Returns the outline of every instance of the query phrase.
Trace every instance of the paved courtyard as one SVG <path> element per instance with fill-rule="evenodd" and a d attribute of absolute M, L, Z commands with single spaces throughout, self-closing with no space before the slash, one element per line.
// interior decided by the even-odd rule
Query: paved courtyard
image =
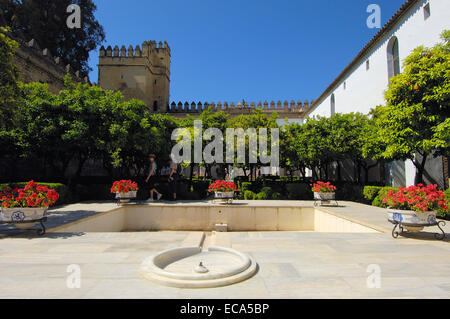
<path fill-rule="evenodd" d="M 390 225 L 386 222 L 383 210 L 358 204 L 347 204 L 347 208 L 329 208 L 337 214 L 347 215 L 383 229 L 387 232 L 373 233 L 262 232 L 247 232 L 225 233 L 232 248 L 251 255 L 260 267 L 255 277 L 241 283 L 221 288 L 205 289 L 183 289 L 160 286 L 144 279 L 139 272 L 139 266 L 144 259 L 157 252 L 182 245 L 189 236 L 189 232 L 53 233 L 38 238 L 30 232 L 9 233 L 0 239 L 0 298 L 450 298 L 450 249 L 448 233 L 445 241 L 435 241 L 431 233 L 419 236 L 403 237 L 396 240 L 390 236 Z M 81 272 L 81 288 L 71 289 L 67 288 L 67 267 L 74 264 L 79 265 Z M 381 288 L 368 288 L 367 281 L 373 270 L 375 264 L 381 271 Z M 73 206 L 60 209 L 67 212 L 72 209 L 85 210 L 86 206 Z M 363 208 L 370 210 L 371 214 L 358 216 L 357 212 Z M 53 214 L 63 214 L 54 209 Z M 109 204 L 102 204 L 106 210 Z"/>

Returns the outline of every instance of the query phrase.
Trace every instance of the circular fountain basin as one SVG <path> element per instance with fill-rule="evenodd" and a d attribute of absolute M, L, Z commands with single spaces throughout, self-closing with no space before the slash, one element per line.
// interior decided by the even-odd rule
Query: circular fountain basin
<path fill-rule="evenodd" d="M 181 288 L 208 288 L 224 286 L 234 284 L 245 280 L 251 277 L 256 273 L 257 267 L 256 263 L 247 255 L 239 252 L 233 249 L 216 246 L 209 246 L 208 250 L 203 251 L 201 247 L 195 246 L 190 247 L 182 247 L 166 250 L 144 260 L 141 266 L 141 271 L 145 278 L 163 285 Z M 202 273 L 198 273 L 198 267 L 200 263 L 209 271 Z"/>

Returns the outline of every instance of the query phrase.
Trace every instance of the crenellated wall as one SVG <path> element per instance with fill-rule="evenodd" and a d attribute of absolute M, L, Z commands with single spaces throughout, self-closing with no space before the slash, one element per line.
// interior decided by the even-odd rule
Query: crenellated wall
<path fill-rule="evenodd" d="M 222 110 L 228 113 L 232 116 L 236 116 L 244 114 L 251 114 L 253 110 L 260 109 L 267 113 L 277 112 L 280 118 L 287 117 L 291 119 L 299 118 L 303 118 L 306 112 L 309 110 L 310 104 L 307 100 L 303 103 L 300 101 L 296 102 L 292 100 L 291 102 L 286 101 L 282 102 L 280 101 L 276 102 L 272 101 L 270 102 L 266 101 L 257 103 L 253 102 L 249 103 L 244 101 L 236 104 L 233 102 L 230 103 L 226 102 L 214 102 L 210 103 L 206 102 L 202 103 L 188 102 L 183 103 L 181 102 L 178 103 L 172 102 L 170 106 L 169 113 L 175 116 L 181 117 L 186 114 L 195 113 L 200 113 L 212 106 L 212 111 L 220 111 Z"/>
<path fill-rule="evenodd" d="M 70 74 L 74 82 L 90 83 L 89 78 L 87 77 L 81 77 L 80 71 L 74 69 L 69 65 L 63 65 L 59 57 L 54 58 L 48 49 L 46 48 L 42 50 L 36 40 L 33 39 L 29 42 L 13 37 L 14 40 L 19 43 L 19 47 L 16 51 L 14 57 L 14 62 L 19 70 L 19 79 L 25 83 L 36 82 L 47 83 L 50 91 L 55 94 L 64 89 L 64 78 L 66 74 Z"/>
<path fill-rule="evenodd" d="M 203 102 L 181 102 L 177 103 L 173 102 L 169 105 L 171 51 L 167 42 L 146 41 L 140 46 L 127 46 L 101 47 L 99 54 L 99 86 L 105 89 L 120 90 L 127 99 L 135 98 L 144 101 L 152 113 L 169 113 L 178 117 L 183 117 L 187 114 L 201 113 L 211 105 L 214 111 L 222 110 L 233 116 L 244 114 L 251 114 L 253 109 L 260 109 L 267 113 L 278 112 L 279 118 L 302 119 L 311 106 L 308 101 L 302 102 L 288 101 L 248 103 L 244 101 L 237 103 L 219 102 L 215 103 Z"/>
<path fill-rule="evenodd" d="M 100 48 L 98 69 L 99 75 L 99 86 L 105 89 L 116 90 L 120 90 L 124 95 L 126 99 L 130 99 L 135 98 L 143 101 L 152 113 L 164 113 L 168 111 L 169 107 L 170 65 L 170 48 L 167 42 L 145 41 L 142 45 L 134 48 L 130 45 L 127 49 L 123 44 L 120 48 L 116 45 L 113 49 L 111 46 Z"/>

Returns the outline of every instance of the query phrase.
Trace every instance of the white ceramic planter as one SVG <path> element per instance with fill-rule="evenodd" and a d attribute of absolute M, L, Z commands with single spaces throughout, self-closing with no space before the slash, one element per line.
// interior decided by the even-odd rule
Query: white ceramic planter
<path fill-rule="evenodd" d="M 35 221 L 44 218 L 47 210 L 47 208 L 23 208 L 19 207 L 17 208 L 1 208 L 0 217 L 0 221 L 6 223 L 13 223 L 17 229 L 23 229 L 25 230 L 31 228 L 37 223 L 33 221 Z M 28 224 L 27 221 L 31 221 Z"/>
<path fill-rule="evenodd" d="M 132 199 L 135 199 L 137 196 L 137 191 L 129 191 L 131 192 L 123 193 L 116 193 L 116 199 L 118 199 L 122 202 L 129 202 L 131 198 Z"/>
<path fill-rule="evenodd" d="M 326 201 L 335 200 L 335 194 L 334 192 L 330 192 L 322 193 L 315 192 L 314 194 L 314 198 L 315 200 Z"/>
<path fill-rule="evenodd" d="M 436 223 L 436 211 L 426 212 L 423 213 L 409 210 L 399 210 L 391 208 L 388 208 L 388 212 L 387 214 L 388 220 L 392 222 L 396 222 L 401 224 L 408 230 L 412 232 L 420 231 L 427 225 L 431 224 Z M 413 224 L 415 226 L 409 226 Z M 423 224 L 424 226 L 419 226 Z"/>
<path fill-rule="evenodd" d="M 234 197 L 234 191 L 230 191 L 232 192 L 215 192 L 215 198 L 218 199 L 233 199 Z"/>

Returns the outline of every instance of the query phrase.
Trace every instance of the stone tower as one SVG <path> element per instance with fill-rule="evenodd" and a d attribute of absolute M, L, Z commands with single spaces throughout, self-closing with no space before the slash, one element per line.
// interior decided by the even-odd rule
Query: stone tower
<path fill-rule="evenodd" d="M 103 46 L 100 49 L 98 69 L 99 75 L 98 80 L 98 84 L 102 89 L 119 90 L 124 94 L 126 99 L 130 99 L 135 98 L 143 101 L 152 113 L 164 113 L 169 111 L 170 64 L 170 48 L 166 41 L 161 42 L 157 45 L 156 41 L 146 41 L 142 44 L 142 48 L 137 45 L 135 49 L 130 45 L 128 48 L 115 46 L 113 50 L 110 45 L 106 50 Z"/>

